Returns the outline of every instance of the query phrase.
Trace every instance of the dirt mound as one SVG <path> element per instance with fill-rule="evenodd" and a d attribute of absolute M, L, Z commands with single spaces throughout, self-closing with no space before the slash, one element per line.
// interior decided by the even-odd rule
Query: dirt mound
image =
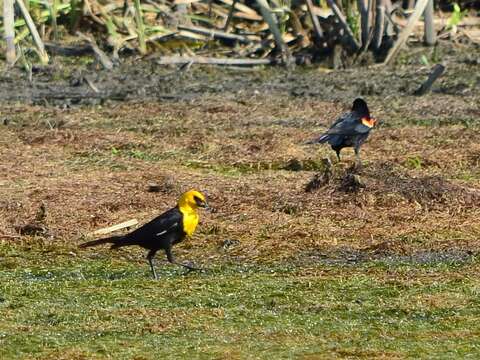
<path fill-rule="evenodd" d="M 345 170 L 337 169 L 329 185 L 329 190 L 338 194 L 347 193 L 357 194 L 361 192 L 373 195 L 378 198 L 391 197 L 400 197 L 409 202 L 425 207 L 431 208 L 448 206 L 457 208 L 472 206 L 480 203 L 480 190 L 456 184 L 438 175 L 429 175 L 416 177 L 411 175 L 403 168 L 392 162 L 380 162 L 368 166 L 360 170 L 350 167 Z M 310 193 L 313 188 L 312 184 L 316 184 L 323 175 L 319 173 L 314 175 L 312 179 L 305 185 Z"/>
<path fill-rule="evenodd" d="M 443 206 L 448 205 L 471 206 L 480 202 L 480 191 L 453 183 L 440 176 L 426 176 L 414 177 L 402 171 L 392 163 L 385 162 L 366 169 L 365 176 L 370 180 L 375 182 L 375 188 L 377 192 L 384 193 L 395 193 L 399 194 L 409 201 L 418 203 L 423 206 L 429 206 L 436 205 Z"/>

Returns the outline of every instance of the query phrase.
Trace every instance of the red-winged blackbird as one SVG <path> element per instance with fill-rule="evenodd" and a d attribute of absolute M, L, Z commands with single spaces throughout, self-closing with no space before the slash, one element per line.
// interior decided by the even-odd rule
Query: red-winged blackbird
<path fill-rule="evenodd" d="M 366 102 L 360 98 L 356 98 L 353 103 L 352 110 L 344 114 L 332 124 L 329 130 L 316 139 L 309 141 L 308 144 L 323 143 L 328 142 L 336 153 L 339 161 L 340 161 L 340 152 L 342 148 L 349 147 L 353 147 L 355 152 L 356 160 L 357 164 L 360 165 L 360 148 L 367 138 L 371 129 L 376 125 L 376 119 L 370 117 L 370 113 Z"/>
<path fill-rule="evenodd" d="M 187 236 L 191 236 L 195 230 L 199 221 L 199 216 L 197 212 L 198 207 L 208 208 L 208 205 L 203 194 L 195 190 L 191 190 L 181 195 L 179 200 L 177 206 L 165 212 L 148 223 L 128 234 L 120 236 L 114 236 L 84 243 L 78 246 L 82 248 L 110 243 L 113 250 L 124 246 L 137 245 L 149 250 L 147 257 L 154 279 L 158 279 L 153 262 L 153 258 L 158 250 L 163 249 L 169 262 L 175 264 L 183 266 L 190 271 L 199 269 L 187 264 L 180 263 L 175 260 L 172 253 L 172 246 L 182 241 Z"/>

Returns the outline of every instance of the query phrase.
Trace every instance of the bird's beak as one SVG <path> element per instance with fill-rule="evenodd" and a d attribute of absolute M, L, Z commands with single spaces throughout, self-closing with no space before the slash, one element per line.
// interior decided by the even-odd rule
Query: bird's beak
<path fill-rule="evenodd" d="M 216 212 L 215 208 L 209 206 L 208 203 L 205 202 L 203 207 L 206 211 L 214 213 L 212 212 Z"/>
<path fill-rule="evenodd" d="M 194 200 L 197 207 L 199 207 L 203 208 L 208 209 L 209 207 L 206 201 L 197 197 L 195 197 Z"/>
<path fill-rule="evenodd" d="M 208 204 L 206 203 L 208 202 L 200 202 L 202 203 L 198 203 L 198 206 L 207 210 L 210 208 Z"/>

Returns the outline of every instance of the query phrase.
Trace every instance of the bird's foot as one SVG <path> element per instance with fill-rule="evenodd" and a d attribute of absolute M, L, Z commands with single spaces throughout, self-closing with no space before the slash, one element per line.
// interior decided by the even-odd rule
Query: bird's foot
<path fill-rule="evenodd" d="M 202 268 L 196 267 L 189 264 L 180 264 L 188 270 L 183 274 L 186 275 L 192 272 L 197 271 L 204 271 L 204 269 Z"/>
<path fill-rule="evenodd" d="M 186 271 L 182 274 L 185 276 L 193 272 L 202 271 L 202 269 L 198 268 L 186 268 Z"/>

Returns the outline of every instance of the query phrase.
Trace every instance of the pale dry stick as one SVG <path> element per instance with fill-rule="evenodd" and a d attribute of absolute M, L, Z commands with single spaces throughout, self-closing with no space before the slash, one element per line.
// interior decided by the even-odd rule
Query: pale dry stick
<path fill-rule="evenodd" d="M 289 50 L 284 41 L 281 33 L 275 20 L 273 16 L 269 5 L 266 0 L 256 0 L 257 4 L 259 5 L 260 11 L 265 21 L 268 25 L 271 32 L 273 36 L 277 47 L 281 52 L 282 60 L 285 65 L 290 66 L 292 62 L 291 56 Z"/>
<path fill-rule="evenodd" d="M 397 24 L 394 22 L 391 16 L 394 10 L 391 0 L 381 0 L 382 5 L 386 6 L 385 7 L 384 15 L 385 19 L 384 24 L 383 35 L 388 38 L 392 38 L 397 35 L 401 31 Z"/>
<path fill-rule="evenodd" d="M 99 93 L 100 92 L 99 89 L 98 89 L 90 78 L 85 76 L 84 79 L 84 80 L 87 84 L 95 93 Z"/>
<path fill-rule="evenodd" d="M 355 51 L 357 51 L 360 49 L 360 45 L 354 35 L 350 27 L 347 22 L 345 17 L 333 0 L 327 0 L 328 5 L 329 5 L 342 26 L 345 30 L 353 46 Z"/>
<path fill-rule="evenodd" d="M 402 31 L 393 47 L 390 49 L 388 55 L 382 65 L 389 65 L 396 56 L 400 50 L 406 42 L 417 22 L 424 11 L 426 7 L 429 0 L 419 0 L 416 5 L 414 11 L 410 16 L 407 23 L 406 27 Z"/>
<path fill-rule="evenodd" d="M 238 0 L 233 0 L 233 2 L 230 8 L 225 24 L 223 28 L 224 33 L 225 32 L 227 31 L 232 18 L 233 18 L 233 14 L 235 9 L 235 6 Z"/>
<path fill-rule="evenodd" d="M 22 237 L 19 235 L 12 235 L 4 234 L 0 234 L 0 238 L 4 238 L 17 239 Z"/>
<path fill-rule="evenodd" d="M 432 69 L 432 70 L 427 79 L 414 93 L 414 95 L 421 96 L 429 92 L 434 82 L 443 74 L 445 70 L 445 66 L 441 64 L 436 64 Z"/>
<path fill-rule="evenodd" d="M 245 66 L 268 65 L 274 63 L 274 61 L 270 59 L 247 59 L 217 58 L 213 58 L 197 56 L 190 57 L 180 56 L 164 56 L 157 60 L 157 64 L 161 65 L 182 64 L 190 64 L 188 63 L 197 64 L 219 65 L 232 66 Z"/>
<path fill-rule="evenodd" d="M 357 0 L 357 7 L 360 13 L 361 31 L 361 43 L 364 48 L 368 40 L 369 35 L 370 23 L 370 14 L 371 0 Z M 368 1 L 368 6 L 366 2 L 366 1 Z"/>
<path fill-rule="evenodd" d="M 434 24 L 434 7 L 433 0 L 429 0 L 424 12 L 424 42 L 427 46 L 431 46 L 435 45 L 436 41 L 436 36 Z"/>
<path fill-rule="evenodd" d="M 105 26 L 105 22 L 102 19 L 95 15 L 90 4 L 88 0 L 83 0 L 83 4 L 84 2 L 85 9 L 91 19 L 98 24 Z"/>
<path fill-rule="evenodd" d="M 256 11 L 246 5 L 239 2 L 235 3 L 237 4 L 234 4 L 235 9 L 242 12 L 253 16 L 258 15 Z M 233 4 L 233 0 L 220 0 L 220 2 L 224 3 L 231 6 Z"/>
<path fill-rule="evenodd" d="M 79 31 L 75 33 L 80 37 L 88 42 L 92 48 L 93 52 L 95 53 L 96 57 L 105 69 L 109 70 L 113 69 L 113 63 L 107 55 L 99 48 L 94 39 L 91 38 L 87 36 Z"/>
<path fill-rule="evenodd" d="M 97 235 L 105 235 L 111 233 L 115 231 L 134 226 L 138 224 L 138 220 L 136 219 L 133 219 L 126 221 L 109 227 L 100 229 L 95 231 L 88 235 L 96 236 Z"/>
<path fill-rule="evenodd" d="M 307 47 L 309 46 L 311 42 L 306 30 L 304 29 L 302 24 L 296 12 L 295 11 L 291 11 L 290 16 L 290 22 L 292 29 L 292 33 L 295 37 L 299 39 L 299 43 L 298 43 L 301 48 Z M 315 36 L 313 41 L 318 41 L 318 45 L 319 47 L 321 44 L 320 40 L 319 42 L 317 36 Z"/>
<path fill-rule="evenodd" d="M 49 58 L 44 46 L 43 41 L 42 41 L 33 21 L 23 1 L 24 0 L 16 0 L 21 12 L 24 19 L 31 34 L 38 52 L 40 59 L 43 64 L 47 64 L 49 62 Z"/>
<path fill-rule="evenodd" d="M 247 37 L 235 34 L 227 33 L 222 31 L 204 28 L 192 26 L 187 26 L 179 25 L 178 28 L 180 30 L 184 30 L 208 36 L 209 37 L 217 39 L 222 39 L 239 41 L 241 43 L 250 43 L 251 41 Z"/>
<path fill-rule="evenodd" d="M 8 66 L 13 66 L 16 60 L 15 41 L 14 16 L 14 0 L 3 0 L 3 11 L 4 33 L 4 38 L 6 42 L 6 58 Z"/>
<path fill-rule="evenodd" d="M 312 1 L 313 0 L 305 0 L 310 17 L 312 21 L 313 26 L 317 39 L 317 43 L 319 43 L 319 40 L 323 38 L 324 36 L 322 29 L 317 16 L 314 11 L 314 7 Z"/>
<path fill-rule="evenodd" d="M 373 4 L 375 0 L 368 0 L 367 13 L 368 13 L 369 21 L 368 29 L 367 44 L 366 48 L 367 47 L 369 46 L 373 38 L 373 31 L 374 33 L 373 23 L 375 16 L 375 10 L 376 10 Z"/>
<path fill-rule="evenodd" d="M 374 29 L 369 19 L 368 24 L 368 29 L 367 36 L 365 42 L 362 41 L 362 53 L 366 52 L 368 49 L 374 36 Z M 374 15 L 372 12 L 373 11 L 373 5 L 372 7 L 373 0 L 368 0 L 367 13 L 367 14 L 371 14 L 372 13 L 372 17 L 373 19 Z"/>
<path fill-rule="evenodd" d="M 214 14 L 215 18 L 215 23 L 218 23 L 218 20 L 222 19 L 226 20 L 228 16 L 229 10 L 228 10 L 217 4 L 213 4 L 212 7 L 212 17 Z M 197 3 L 199 2 L 195 3 L 195 8 L 198 12 L 203 13 L 207 12 L 208 10 L 208 4 L 202 3 Z M 211 26 L 213 26 L 213 23 L 210 23 Z"/>
<path fill-rule="evenodd" d="M 376 0 L 376 6 L 375 23 L 373 43 L 374 48 L 378 50 L 381 46 L 385 29 L 385 15 L 386 9 L 385 0 Z"/>
<path fill-rule="evenodd" d="M 392 15 L 394 11 L 392 6 L 389 0 L 385 2 L 386 9 L 385 14 L 385 35 L 390 36 L 400 33 L 400 32 L 403 27 L 400 27 L 400 20 L 394 20 Z M 405 25 L 406 27 L 406 23 L 405 21 Z"/>
<path fill-rule="evenodd" d="M 135 20 L 137 24 L 137 30 L 139 45 L 139 50 L 142 55 L 146 54 L 147 51 L 145 37 L 145 28 L 144 24 L 142 11 L 141 9 L 140 0 L 134 0 L 135 12 Z"/>

